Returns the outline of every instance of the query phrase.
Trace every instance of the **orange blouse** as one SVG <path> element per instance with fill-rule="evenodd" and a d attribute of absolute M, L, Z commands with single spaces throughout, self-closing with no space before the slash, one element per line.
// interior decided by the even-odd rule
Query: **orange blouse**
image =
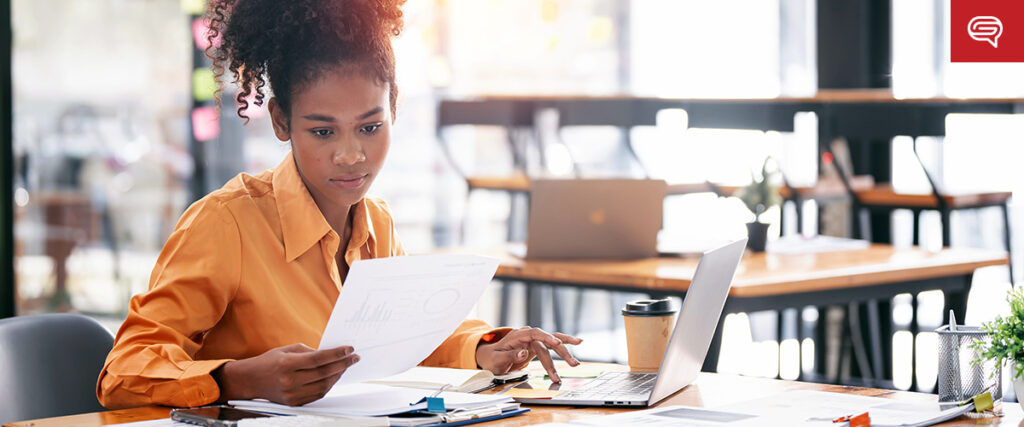
<path fill-rule="evenodd" d="M 299 342 L 316 349 L 342 285 L 334 255 L 340 246 L 340 237 L 325 220 L 299 175 L 290 153 L 279 166 L 254 176 L 241 174 L 188 208 L 163 248 L 152 273 L 148 292 L 132 297 L 129 315 L 122 325 L 96 384 L 99 402 L 110 409 L 156 404 L 182 407 L 207 405 L 219 399 L 219 388 L 210 373 L 228 361 L 256 356 L 277 347 Z M 365 198 L 352 207 L 352 234 L 343 255 L 348 265 L 361 259 L 405 255 L 386 204 L 378 199 Z M 481 320 L 467 320 L 423 362 L 424 365 L 476 369 L 475 352 L 482 335 L 493 331 Z"/>

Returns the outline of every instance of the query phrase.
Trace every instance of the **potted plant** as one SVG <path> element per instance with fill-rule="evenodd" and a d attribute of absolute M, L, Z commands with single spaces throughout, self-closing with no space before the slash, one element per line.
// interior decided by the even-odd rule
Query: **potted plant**
<path fill-rule="evenodd" d="M 973 363 L 980 364 L 984 360 L 993 360 L 998 367 L 1006 363 L 1010 364 L 1011 378 L 1018 402 L 1024 407 L 1024 289 L 1017 288 L 1010 291 L 1007 296 L 1010 308 L 1010 314 L 1006 316 L 999 316 L 990 322 L 984 323 L 982 329 L 988 333 L 990 339 L 986 341 L 980 340 L 973 342 L 972 347 L 979 353 L 979 359 Z"/>
<path fill-rule="evenodd" d="M 768 156 L 763 163 L 759 177 L 751 172 L 751 183 L 739 189 L 735 194 L 754 215 L 754 221 L 747 223 L 748 235 L 748 241 L 747 245 L 752 251 L 759 252 L 766 250 L 767 232 L 769 224 L 760 221 L 761 215 L 771 207 L 780 204 L 781 200 L 778 187 L 773 181 L 774 172 L 769 169 L 769 165 L 772 159 Z"/>

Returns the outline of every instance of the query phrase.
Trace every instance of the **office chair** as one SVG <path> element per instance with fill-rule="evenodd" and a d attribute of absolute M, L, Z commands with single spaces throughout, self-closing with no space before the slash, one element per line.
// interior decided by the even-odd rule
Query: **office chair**
<path fill-rule="evenodd" d="M 855 238 L 870 238 L 870 225 L 867 217 L 861 214 L 871 211 L 891 212 L 897 209 L 907 209 L 913 213 L 913 244 L 918 246 L 920 238 L 920 219 L 922 211 L 929 210 L 938 211 L 941 219 L 942 235 L 942 247 L 950 247 L 951 224 L 950 220 L 951 212 L 955 210 L 968 210 L 995 207 L 1000 208 L 1003 217 L 1004 245 L 1009 258 L 1009 276 L 1011 284 L 1014 283 L 1014 258 L 1011 244 L 1012 236 L 1010 226 L 1009 201 L 1012 195 L 1011 191 L 998 191 L 952 194 L 944 193 L 934 176 L 925 165 L 918 152 L 917 138 L 912 145 L 915 159 L 923 172 L 929 185 L 930 194 L 909 194 L 897 193 L 890 184 L 880 184 L 867 188 L 856 188 L 851 185 L 848 175 L 840 168 L 840 177 L 854 201 L 853 208 L 853 217 L 858 220 L 858 226 L 854 227 Z"/>
<path fill-rule="evenodd" d="M 516 236 L 516 230 L 522 220 L 515 208 L 515 198 L 525 196 L 529 188 L 528 144 L 534 139 L 533 114 L 529 109 L 512 102 L 497 102 L 480 105 L 470 102 L 445 100 L 439 104 L 436 135 L 444 156 L 455 172 L 464 179 L 467 187 L 466 198 L 458 239 L 464 242 L 466 238 L 470 196 L 476 190 L 503 192 L 509 194 L 513 201 L 508 220 L 508 238 L 513 241 Z M 456 159 L 445 133 L 446 128 L 453 126 L 468 126 L 496 127 L 505 129 L 506 140 L 512 159 L 513 173 L 506 175 L 479 175 L 466 170 Z M 542 156 L 544 150 L 538 150 Z"/>
<path fill-rule="evenodd" d="M 68 314 L 44 314 L 0 319 L 0 423 L 105 410 L 96 399 L 96 382 L 106 357 L 113 345 L 113 335 L 95 320 L 82 315 Z"/>

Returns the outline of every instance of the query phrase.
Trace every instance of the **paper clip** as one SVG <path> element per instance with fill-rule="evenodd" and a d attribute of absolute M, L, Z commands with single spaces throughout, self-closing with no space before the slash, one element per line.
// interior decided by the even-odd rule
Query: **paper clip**
<path fill-rule="evenodd" d="M 440 395 L 443 392 L 453 387 L 451 384 L 446 384 L 442 386 L 433 394 L 429 397 L 436 397 Z"/>
<path fill-rule="evenodd" d="M 438 413 L 442 414 L 446 413 L 446 406 L 442 397 L 438 397 L 441 393 L 450 388 L 452 388 L 452 384 L 446 384 L 441 387 L 432 395 L 424 398 L 427 404 L 427 408 L 426 411 L 432 413 Z"/>
<path fill-rule="evenodd" d="M 833 419 L 833 423 L 838 423 L 849 422 L 849 427 L 870 427 L 870 419 L 868 411 L 860 414 L 854 415 L 849 415 Z"/>

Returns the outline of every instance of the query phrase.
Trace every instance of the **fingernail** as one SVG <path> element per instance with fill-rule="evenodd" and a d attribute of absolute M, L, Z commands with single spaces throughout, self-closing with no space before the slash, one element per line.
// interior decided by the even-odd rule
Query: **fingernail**
<path fill-rule="evenodd" d="M 354 363 L 359 362 L 360 358 L 358 355 L 352 357 L 352 363 Z"/>
<path fill-rule="evenodd" d="M 558 383 L 562 382 L 561 381 L 560 377 L 556 374 L 558 373 L 554 373 L 550 375 L 550 379 L 551 378 L 553 382 Z"/>
<path fill-rule="evenodd" d="M 516 358 L 519 359 L 525 359 L 528 355 L 528 351 L 526 350 L 521 350 L 517 353 Z"/>
<path fill-rule="evenodd" d="M 573 365 L 574 366 L 578 365 L 581 363 L 575 357 L 571 357 L 571 362 Z"/>

